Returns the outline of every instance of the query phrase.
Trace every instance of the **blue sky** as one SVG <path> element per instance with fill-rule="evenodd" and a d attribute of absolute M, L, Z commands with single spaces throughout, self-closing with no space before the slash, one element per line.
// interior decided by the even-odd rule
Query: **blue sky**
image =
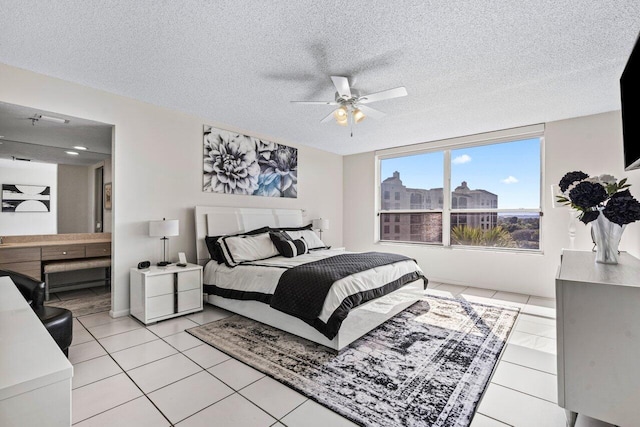
<path fill-rule="evenodd" d="M 452 189 L 460 185 L 462 181 L 466 181 L 470 189 L 485 189 L 498 195 L 498 208 L 504 209 L 529 208 L 538 208 L 540 204 L 540 140 L 536 138 L 520 141 L 454 150 L 451 153 L 451 183 Z M 443 186 L 443 153 L 435 152 L 411 156 L 381 160 L 381 179 L 383 180 L 392 175 L 394 171 L 399 171 L 404 185 L 411 188 L 434 188 Z"/>

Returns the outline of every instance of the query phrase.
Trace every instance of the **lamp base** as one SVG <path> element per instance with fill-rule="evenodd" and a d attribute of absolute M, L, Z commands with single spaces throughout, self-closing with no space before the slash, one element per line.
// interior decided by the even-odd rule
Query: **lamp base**
<path fill-rule="evenodd" d="M 157 266 L 162 266 L 160 267 L 169 265 L 172 263 L 165 261 L 161 261 L 163 262 L 159 262 L 158 261 Z"/>

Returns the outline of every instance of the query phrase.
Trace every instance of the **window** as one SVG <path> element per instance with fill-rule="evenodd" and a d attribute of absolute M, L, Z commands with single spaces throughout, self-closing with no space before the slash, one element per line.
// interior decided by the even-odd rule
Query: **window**
<path fill-rule="evenodd" d="M 388 222 L 391 215 L 404 226 L 394 226 L 395 235 L 391 236 L 388 229 L 381 227 L 380 240 L 394 240 L 456 246 L 492 247 L 509 249 L 540 250 L 540 222 L 542 214 L 540 206 L 541 164 L 541 137 L 536 136 L 528 139 L 471 145 L 463 147 L 459 145 L 453 148 L 380 159 L 381 193 L 385 195 L 390 191 L 394 192 L 396 201 L 393 205 L 381 203 L 381 222 Z"/>

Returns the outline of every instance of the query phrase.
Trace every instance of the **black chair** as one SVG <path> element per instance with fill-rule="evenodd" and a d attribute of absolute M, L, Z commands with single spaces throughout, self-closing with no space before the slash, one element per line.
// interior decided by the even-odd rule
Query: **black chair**
<path fill-rule="evenodd" d="M 0 277 L 6 276 L 10 277 L 46 328 L 65 355 L 68 356 L 68 348 L 72 342 L 73 332 L 73 320 L 71 311 L 63 308 L 44 306 L 45 288 L 45 284 L 30 277 L 19 273 L 5 270 L 0 270 Z"/>

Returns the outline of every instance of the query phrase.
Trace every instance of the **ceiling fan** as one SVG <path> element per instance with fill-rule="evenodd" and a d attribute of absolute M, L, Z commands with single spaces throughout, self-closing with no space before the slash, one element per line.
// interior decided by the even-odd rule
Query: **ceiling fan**
<path fill-rule="evenodd" d="M 334 101 L 290 101 L 297 104 L 322 105 L 328 105 L 339 106 L 320 121 L 324 124 L 334 118 L 339 125 L 346 126 L 350 123 L 355 124 L 359 123 L 368 116 L 377 119 L 385 116 L 385 113 L 365 105 L 373 102 L 405 96 L 408 94 L 405 87 L 399 87 L 378 92 L 367 95 L 360 95 L 358 91 L 350 87 L 349 82 L 347 77 L 337 76 L 330 76 L 337 91 Z"/>

